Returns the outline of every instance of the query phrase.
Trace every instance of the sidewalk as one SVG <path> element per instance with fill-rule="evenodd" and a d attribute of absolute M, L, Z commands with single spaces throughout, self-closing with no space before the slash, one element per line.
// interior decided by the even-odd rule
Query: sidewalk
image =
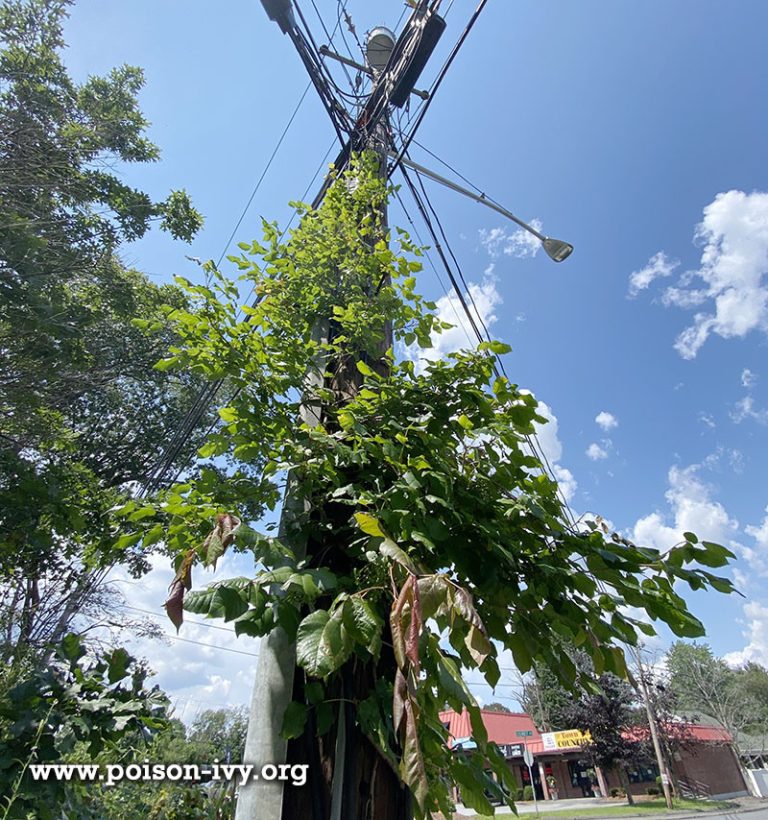
<path fill-rule="evenodd" d="M 702 810 L 694 812 L 684 809 L 656 812 L 638 810 L 637 815 L 649 818 L 674 816 L 675 820 L 683 820 L 700 817 L 703 813 L 709 816 L 733 815 L 764 810 L 768 810 L 768 800 L 751 797 L 740 797 L 728 801 L 734 808 L 706 810 L 706 801 L 702 801 Z M 623 810 L 616 816 L 628 817 L 626 800 L 619 801 L 606 798 L 574 798 L 554 801 L 538 801 L 538 810 L 540 814 L 549 814 L 557 812 L 570 812 L 575 815 L 589 810 L 614 808 Z M 477 816 L 477 812 L 459 804 L 453 820 L 458 820 Z M 517 814 L 535 814 L 536 808 L 532 801 L 526 802 L 516 802 Z M 497 817 L 502 817 L 515 818 L 510 810 L 504 807 L 497 807 Z M 593 820 L 608 820 L 610 816 L 606 815 Z"/>

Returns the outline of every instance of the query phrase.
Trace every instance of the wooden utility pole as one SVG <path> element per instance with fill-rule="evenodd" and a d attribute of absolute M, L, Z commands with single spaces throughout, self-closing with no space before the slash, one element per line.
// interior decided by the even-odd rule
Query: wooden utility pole
<path fill-rule="evenodd" d="M 266 763 L 307 765 L 307 786 L 285 788 L 281 781 L 255 781 L 240 790 L 235 820 L 327 820 L 410 820 L 412 813 L 410 792 L 401 784 L 399 775 L 358 728 L 355 704 L 369 696 L 379 676 L 394 679 L 396 668 L 393 652 L 383 651 L 376 670 L 348 661 L 337 676 L 337 690 L 329 695 L 339 703 L 335 729 L 318 739 L 313 715 L 308 719 L 303 736 L 287 743 L 280 735 L 285 708 L 291 701 L 306 702 L 304 674 L 296 671 L 296 648 L 279 626 L 261 641 L 243 761 L 258 768 Z M 373 78 L 373 87 L 335 163 L 336 173 L 342 173 L 354 153 L 369 149 L 377 153 L 381 178 L 387 179 L 387 159 L 392 148 L 387 123 L 392 97 L 407 98 L 429 53 L 445 25 L 435 12 L 440 2 L 420 0 L 399 40 L 392 39 L 389 58 L 366 68 Z M 300 559 L 309 553 L 307 533 L 311 531 L 312 503 L 295 480 L 289 478 L 280 523 L 280 537 Z M 334 101 L 326 102 L 330 92 L 307 56 L 310 45 L 296 25 L 291 0 L 261 0 L 268 14 L 293 41 L 338 131 L 345 121 Z M 308 376 L 309 387 L 330 386 L 341 400 L 352 398 L 358 392 L 361 375 L 356 368 L 355 356 L 348 356 L 346 361 L 318 361 L 314 372 Z M 387 325 L 377 361 L 370 364 L 383 375 L 387 366 L 384 355 L 391 345 L 392 329 Z M 333 340 L 334 328 L 331 319 L 320 319 L 316 328 L 317 339 Z M 318 424 L 322 416 L 322 408 L 307 408 L 304 422 Z M 318 207 L 329 185 L 328 179 L 312 204 Z M 386 211 L 379 214 L 379 224 L 386 230 Z M 433 43 L 424 35 L 431 26 Z M 371 282 L 371 295 L 380 284 Z"/>
<path fill-rule="evenodd" d="M 673 810 L 673 803 L 670 785 L 671 777 L 662 751 L 658 733 L 657 719 L 649 693 L 640 651 L 635 647 L 634 652 L 639 674 L 639 685 L 646 711 L 653 745 L 658 767 L 661 775 L 662 787 L 668 810 Z"/>

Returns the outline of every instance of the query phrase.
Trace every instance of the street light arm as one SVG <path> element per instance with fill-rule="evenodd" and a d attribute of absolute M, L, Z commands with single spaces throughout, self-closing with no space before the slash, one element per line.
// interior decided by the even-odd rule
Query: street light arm
<path fill-rule="evenodd" d="M 546 236 L 505 208 L 487 197 L 484 193 L 478 194 L 448 179 L 405 157 L 399 159 L 404 165 L 442 185 L 455 191 L 491 209 L 515 223 L 541 241 L 546 253 L 555 261 L 561 262 L 573 252 L 573 246 L 566 242 Z M 390 157 L 398 159 L 399 155 L 394 152 L 389 152 Z"/>

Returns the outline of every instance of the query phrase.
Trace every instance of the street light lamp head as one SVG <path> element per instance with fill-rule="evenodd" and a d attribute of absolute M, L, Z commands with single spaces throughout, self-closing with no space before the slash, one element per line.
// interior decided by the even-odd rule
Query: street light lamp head
<path fill-rule="evenodd" d="M 291 0 L 261 0 L 262 4 L 271 20 L 277 22 L 281 30 L 284 34 L 296 27 L 296 25 Z"/>
<path fill-rule="evenodd" d="M 387 65 L 395 45 L 396 39 L 394 33 L 386 27 L 381 26 L 373 29 L 368 33 L 366 45 L 366 58 L 368 66 L 377 74 L 381 73 L 385 69 Z"/>
<path fill-rule="evenodd" d="M 548 237 L 546 237 L 542 240 L 542 244 L 547 255 L 556 262 L 561 262 L 570 256 L 574 249 L 572 245 L 566 242 Z"/>

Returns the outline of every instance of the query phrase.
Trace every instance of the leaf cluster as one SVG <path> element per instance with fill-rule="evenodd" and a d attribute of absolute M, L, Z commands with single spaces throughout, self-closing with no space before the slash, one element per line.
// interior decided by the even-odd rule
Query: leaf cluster
<path fill-rule="evenodd" d="M 498 653 L 507 648 L 523 673 L 538 660 L 571 687 L 580 676 L 565 646 L 581 647 L 597 674 L 628 675 L 622 648 L 655 629 L 628 614 L 625 605 L 639 608 L 683 637 L 704 634 L 675 585 L 730 591 L 730 583 L 700 567 L 723 567 L 732 555 L 719 545 L 698 543 L 693 534 L 665 553 L 636 545 L 594 523 L 579 529 L 570 526 L 556 487 L 529 445 L 536 425 L 545 423 L 534 397 L 495 372 L 495 357 L 510 350 L 496 341 L 418 367 L 408 359 L 397 362 L 386 331 L 390 322 L 394 346 L 427 345 L 443 325 L 414 289 L 420 252 L 401 231 L 394 243 L 375 207 L 387 194 L 370 157 L 364 157 L 334 184 L 319 211 L 300 206 L 303 222 L 284 242 L 276 226 L 264 224 L 264 244 L 242 245 L 243 255 L 231 258 L 259 298 L 240 318 L 240 288 L 209 264 L 207 286 L 185 285 L 196 310 L 168 312 L 181 342 L 160 366 L 189 368 L 210 378 L 227 377 L 240 388 L 236 398 L 219 411 L 223 423 L 201 452 L 261 467 L 261 475 L 231 507 L 212 507 L 190 482 L 174 521 L 178 547 L 176 597 L 190 611 L 232 621 L 238 633 L 263 636 L 279 626 L 296 642 L 297 660 L 306 676 L 305 698 L 287 711 L 283 730 L 290 738 L 304 733 L 311 717 L 320 734 L 333 726 L 336 684 L 346 669 L 367 670 L 371 684 L 354 698 L 358 725 L 413 792 L 420 817 L 435 809 L 450 812 L 447 782 L 459 784 L 465 803 L 482 812 L 492 812 L 485 790 L 508 803 L 510 771 L 485 732 L 478 707 L 462 678 L 463 669 L 478 669 L 492 688 L 499 681 Z M 219 527 L 225 514 L 239 522 L 230 542 L 250 549 L 258 566 L 254 577 L 217 582 L 205 590 L 189 592 L 192 563 L 213 564 L 220 551 L 198 535 L 206 514 Z M 244 503 L 273 506 L 286 476 L 292 489 L 291 516 L 278 538 L 254 533 Z M 451 754 L 439 714 L 446 704 L 469 712 L 479 753 L 469 760 Z M 190 522 L 188 541 L 182 545 L 184 518 Z"/>
<path fill-rule="evenodd" d="M 26 817 L 31 811 L 35 817 L 51 818 L 60 816 L 56 807 L 66 805 L 68 788 L 87 789 L 86 785 L 71 786 L 62 780 L 33 781 L 28 767 L 30 763 L 58 762 L 71 756 L 81 744 L 91 760 L 106 749 L 115 747 L 131 732 L 150 734 L 166 726 L 167 697 L 156 687 L 150 690 L 144 687 L 146 671 L 121 647 L 101 657 L 89 657 L 79 637 L 70 633 L 63 640 L 51 662 L 46 667 L 32 666 L 0 694 L 0 790 L 4 796 L 3 807 L 10 817 Z"/>

